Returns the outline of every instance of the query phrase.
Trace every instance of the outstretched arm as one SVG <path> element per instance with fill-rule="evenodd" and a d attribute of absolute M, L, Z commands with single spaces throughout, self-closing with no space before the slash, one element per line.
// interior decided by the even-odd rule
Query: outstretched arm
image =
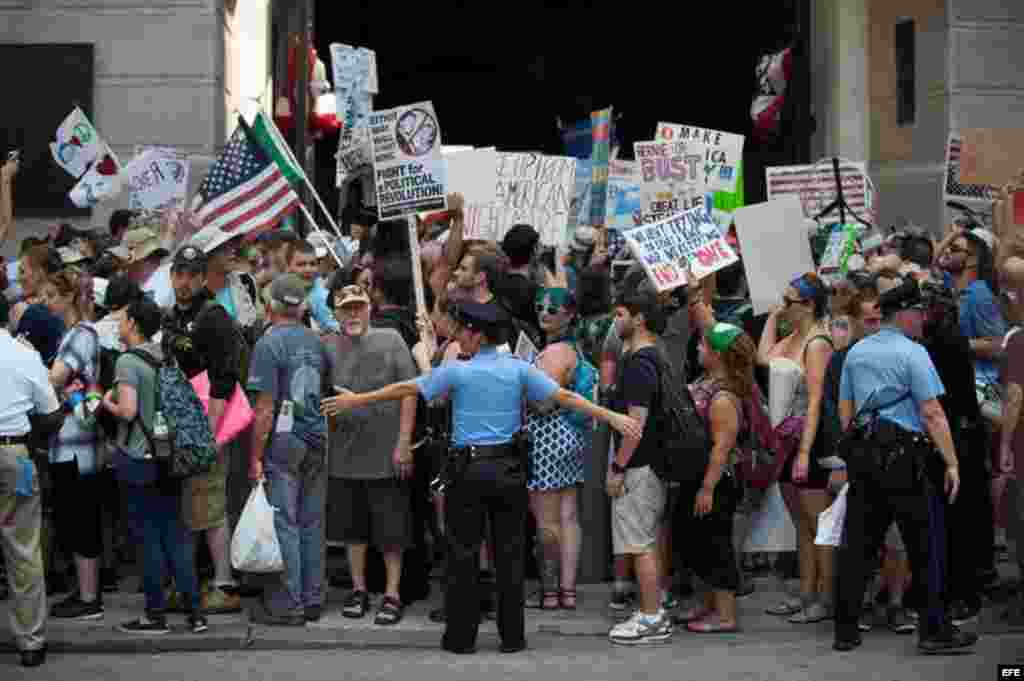
<path fill-rule="evenodd" d="M 363 393 L 355 393 L 346 391 L 334 397 L 326 398 L 321 402 L 321 413 L 327 416 L 335 416 L 340 413 L 375 403 L 401 400 L 406 398 L 415 397 L 419 394 L 419 389 L 415 381 L 407 381 L 394 383 L 374 391 Z"/>
<path fill-rule="evenodd" d="M 639 440 L 642 435 L 642 426 L 637 420 L 626 415 L 620 414 L 599 406 L 575 393 L 561 387 L 553 396 L 554 401 L 563 407 L 577 411 L 607 423 L 613 428 L 627 437 Z"/>

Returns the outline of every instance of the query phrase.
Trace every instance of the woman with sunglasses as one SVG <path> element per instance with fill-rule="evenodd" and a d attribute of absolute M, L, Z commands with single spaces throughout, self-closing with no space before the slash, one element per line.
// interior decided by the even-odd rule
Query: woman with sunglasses
<path fill-rule="evenodd" d="M 819 427 L 827 366 L 834 351 L 827 323 L 828 290 L 815 273 L 807 273 L 792 280 L 783 295 L 783 306 L 775 309 L 768 318 L 758 348 L 758 362 L 770 368 L 771 379 L 770 390 L 771 416 L 782 447 L 775 454 L 784 458 L 780 479 L 784 499 L 797 531 L 800 580 L 800 600 L 791 599 L 768 611 L 771 615 L 790 616 L 789 622 L 796 624 L 818 622 L 832 617 L 833 548 L 815 546 L 818 515 L 832 503 L 827 489 L 829 473 L 818 461 L 822 454 Z M 784 316 L 793 330 L 789 336 L 778 339 L 779 318 Z"/>
<path fill-rule="evenodd" d="M 575 610 L 576 606 L 576 582 L 581 533 L 577 512 L 577 488 L 584 480 L 585 421 L 570 411 L 546 406 L 531 409 L 525 426 L 531 438 L 530 467 L 527 483 L 531 507 L 538 529 L 538 564 L 540 569 L 542 593 L 528 607 Z M 567 287 L 556 285 L 538 290 L 536 307 L 541 329 L 548 340 L 534 364 L 562 387 L 571 387 L 582 357 L 573 332 L 577 309 L 576 300 Z"/>

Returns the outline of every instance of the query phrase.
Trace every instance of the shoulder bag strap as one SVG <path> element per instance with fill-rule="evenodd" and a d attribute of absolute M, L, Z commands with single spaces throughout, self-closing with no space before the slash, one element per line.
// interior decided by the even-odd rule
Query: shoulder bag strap
<path fill-rule="evenodd" d="M 136 349 L 129 349 L 124 353 L 136 357 L 145 363 L 154 373 L 154 393 L 155 399 L 154 416 L 162 407 L 160 384 L 160 371 L 163 365 L 157 361 L 155 357 L 144 351 Z M 156 447 L 152 431 L 143 423 L 141 406 L 137 404 L 136 416 L 129 425 L 133 428 L 137 427 L 141 430 L 154 457 L 156 456 Z"/>

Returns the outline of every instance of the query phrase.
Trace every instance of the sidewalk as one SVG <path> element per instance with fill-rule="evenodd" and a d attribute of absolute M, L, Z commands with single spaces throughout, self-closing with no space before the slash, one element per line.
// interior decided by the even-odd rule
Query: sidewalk
<path fill-rule="evenodd" d="M 159 636 L 126 635 L 116 630 L 117 625 L 141 615 L 144 596 L 134 593 L 137 579 L 124 579 L 122 592 L 105 595 L 106 613 L 104 619 L 92 622 L 71 622 L 49 619 L 47 633 L 50 649 L 56 652 L 113 653 L 132 653 L 201 652 L 242 649 L 259 650 L 310 650 L 360 648 L 437 648 L 444 625 L 430 622 L 427 615 L 441 600 L 436 584 L 430 600 L 407 607 L 403 621 L 392 627 L 377 626 L 372 622 L 377 600 L 372 601 L 369 614 L 361 620 L 346 619 L 340 612 L 345 590 L 331 589 L 323 618 L 318 622 L 299 628 L 250 625 L 247 613 L 209 616 L 210 631 L 195 636 L 184 631 L 184 615 L 169 615 L 172 634 Z M 608 585 L 581 585 L 579 589 L 579 608 L 576 612 L 527 610 L 527 636 L 605 637 L 614 622 L 607 611 Z M 742 633 L 730 635 L 717 635 L 737 642 L 760 635 L 800 630 L 812 637 L 829 638 L 832 631 L 832 622 L 799 626 L 789 624 L 785 619 L 765 614 L 765 609 L 777 603 L 784 596 L 780 582 L 774 577 L 756 578 L 757 590 L 753 595 L 740 600 Z M 998 618 L 1002 605 L 986 607 L 978 621 L 964 626 L 985 634 L 1003 634 L 1011 632 Z M 494 621 L 485 621 L 480 628 L 481 645 L 497 645 L 497 631 Z M 881 625 L 870 636 L 898 638 Z M 0 602 L 0 618 L 6 623 L 10 601 Z M 0 644 L 0 649 L 11 650 L 9 639 Z M 677 637 L 694 636 L 677 628 Z"/>

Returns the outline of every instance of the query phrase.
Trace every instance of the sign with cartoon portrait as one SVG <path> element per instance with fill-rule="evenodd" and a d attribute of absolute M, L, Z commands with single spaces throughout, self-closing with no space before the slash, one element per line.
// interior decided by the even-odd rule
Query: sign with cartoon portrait
<path fill-rule="evenodd" d="M 370 130 L 373 148 L 375 182 L 379 215 L 381 219 L 390 219 L 414 212 L 446 209 L 446 165 L 441 152 L 441 129 L 431 102 L 425 102 L 372 113 L 370 117 Z"/>

